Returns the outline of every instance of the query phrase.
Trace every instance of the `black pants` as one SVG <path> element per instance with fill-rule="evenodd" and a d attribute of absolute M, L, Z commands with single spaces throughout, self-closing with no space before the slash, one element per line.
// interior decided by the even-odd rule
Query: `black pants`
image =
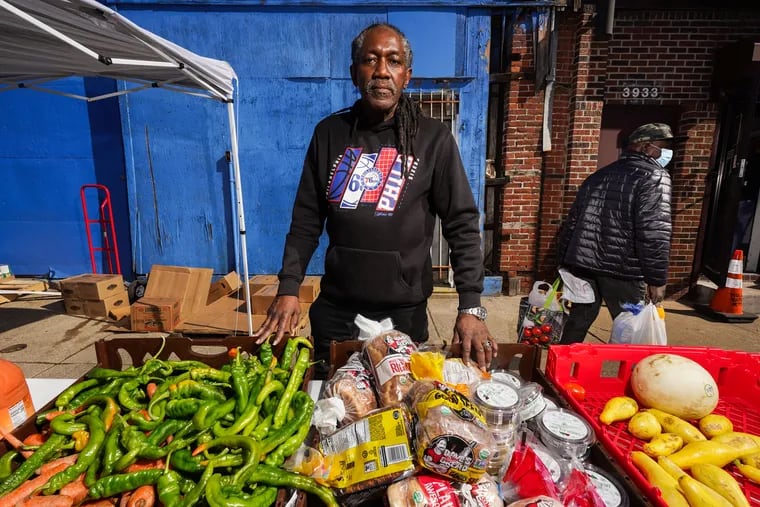
<path fill-rule="evenodd" d="M 573 303 L 571 307 L 569 317 L 564 327 L 560 344 L 566 344 L 579 343 L 583 342 L 588 330 L 598 315 L 603 300 L 604 300 L 613 319 L 622 312 L 621 303 L 637 303 L 644 300 L 646 287 L 645 282 L 638 280 L 625 280 L 604 276 L 574 273 L 574 275 L 587 281 L 591 284 L 595 297 L 595 302 L 588 304 Z"/>
<path fill-rule="evenodd" d="M 367 310 L 347 309 L 345 305 L 337 304 L 320 295 L 311 306 L 309 313 L 311 331 L 315 346 L 315 361 L 323 360 L 322 365 L 315 365 L 315 378 L 324 378 L 329 368 L 329 353 L 331 341 L 342 341 L 356 339 L 358 335 L 358 329 L 354 323 L 355 315 L 360 314 L 372 320 L 379 321 L 389 317 L 393 320 L 394 328 L 407 334 L 417 343 L 427 341 L 429 335 L 428 331 L 427 300 L 415 306 L 393 308 L 389 310 Z"/>

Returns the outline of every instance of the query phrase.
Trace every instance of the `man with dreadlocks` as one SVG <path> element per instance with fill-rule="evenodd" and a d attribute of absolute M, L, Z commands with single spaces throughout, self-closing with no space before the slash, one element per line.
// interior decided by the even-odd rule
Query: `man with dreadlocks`
<path fill-rule="evenodd" d="M 357 313 L 378 321 L 390 316 L 396 328 L 420 343 L 428 338 L 427 301 L 433 289 L 430 251 L 436 215 L 441 218 L 442 230 L 451 250 L 450 257 L 460 304 L 452 342 L 461 342 L 463 359 L 469 360 L 473 351 L 479 367 L 486 368 L 496 354 L 496 346 L 485 325 L 485 309 L 480 306 L 483 276 L 478 211 L 452 134 L 441 122 L 424 116 L 416 103 L 402 93 L 411 79 L 412 52 L 407 38 L 395 27 L 385 23 L 369 25 L 352 42 L 351 78 L 361 97 L 353 106 L 324 118 L 316 127 L 307 152 L 294 206 L 280 273 L 278 293 L 261 328 L 254 335 L 259 343 L 275 332 L 274 345 L 296 326 L 300 319 L 299 288 L 325 223 L 329 240 L 320 295 L 310 308 L 310 321 L 317 359 L 327 359 L 330 340 L 345 340 L 356 336 L 354 322 Z"/>

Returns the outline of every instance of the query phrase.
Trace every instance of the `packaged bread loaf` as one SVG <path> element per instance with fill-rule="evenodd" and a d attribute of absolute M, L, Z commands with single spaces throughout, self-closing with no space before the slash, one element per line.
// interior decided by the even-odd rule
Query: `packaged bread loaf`
<path fill-rule="evenodd" d="M 417 418 L 415 443 L 417 460 L 420 465 L 434 472 L 459 482 L 476 482 L 485 474 L 487 464 L 495 448 L 495 443 L 492 435 L 480 410 L 464 395 L 440 382 L 434 381 L 417 381 L 410 390 L 408 400 Z"/>
<path fill-rule="evenodd" d="M 424 473 L 420 475 L 406 478 L 391 485 L 387 490 L 388 505 L 395 507 L 433 507 L 448 506 L 471 507 L 503 507 L 503 502 L 499 496 L 497 484 L 487 475 L 482 477 L 477 483 L 473 484 L 454 482 L 436 475 Z"/>
<path fill-rule="evenodd" d="M 326 464 L 327 476 L 320 478 L 322 482 L 334 488 L 339 495 L 347 495 L 389 484 L 413 474 L 417 469 L 412 451 L 412 422 L 410 413 L 404 407 L 393 407 L 377 410 L 321 439 L 319 446 Z"/>
<path fill-rule="evenodd" d="M 402 402 L 414 382 L 410 367 L 410 355 L 418 349 L 409 336 L 399 331 L 392 330 L 383 333 L 367 341 L 364 346 L 364 353 L 373 373 L 379 400 L 379 405 L 383 407 L 390 406 Z"/>
<path fill-rule="evenodd" d="M 343 425 L 353 422 L 363 417 L 378 407 L 377 401 L 374 390 L 374 381 L 371 373 L 361 360 L 361 353 L 355 351 L 349 358 L 345 365 L 339 368 L 325 386 L 325 397 L 336 397 L 341 399 L 345 408 L 345 416 L 339 423 Z"/>

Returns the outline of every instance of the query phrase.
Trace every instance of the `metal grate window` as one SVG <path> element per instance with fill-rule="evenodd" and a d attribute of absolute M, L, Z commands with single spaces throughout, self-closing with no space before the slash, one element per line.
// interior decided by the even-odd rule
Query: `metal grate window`
<path fill-rule="evenodd" d="M 431 91 L 412 91 L 407 94 L 419 103 L 425 115 L 439 120 L 449 127 L 454 137 L 458 141 L 457 129 L 459 112 L 459 96 L 457 91 L 449 89 L 442 89 Z M 433 268 L 434 283 L 447 285 L 453 288 L 453 271 L 450 266 L 448 245 L 441 232 L 440 220 L 436 218 L 433 241 L 431 248 L 431 256 Z"/>

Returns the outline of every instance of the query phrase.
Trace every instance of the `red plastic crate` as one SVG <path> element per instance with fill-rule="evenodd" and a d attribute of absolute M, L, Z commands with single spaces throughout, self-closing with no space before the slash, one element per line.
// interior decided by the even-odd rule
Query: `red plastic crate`
<path fill-rule="evenodd" d="M 629 459 L 631 451 L 640 450 L 645 442 L 630 435 L 627 430 L 627 422 L 616 422 L 609 426 L 599 423 L 599 417 L 605 404 L 611 397 L 625 395 L 633 397 L 628 383 L 635 364 L 650 355 L 660 353 L 672 353 L 691 359 L 703 366 L 717 382 L 719 393 L 719 403 L 714 412 L 726 416 L 733 422 L 735 430 L 760 435 L 760 354 L 703 347 L 685 347 L 575 344 L 550 347 L 546 367 L 546 375 L 573 408 L 587 419 L 594 429 L 598 439 L 627 473 L 656 506 L 667 507 L 657 489 L 652 487 Z M 760 486 L 745 479 L 730 465 L 727 469 L 740 482 L 751 505 L 760 507 Z M 586 398 L 581 403 L 574 399 L 563 386 L 568 382 L 576 382 L 586 389 Z"/>

